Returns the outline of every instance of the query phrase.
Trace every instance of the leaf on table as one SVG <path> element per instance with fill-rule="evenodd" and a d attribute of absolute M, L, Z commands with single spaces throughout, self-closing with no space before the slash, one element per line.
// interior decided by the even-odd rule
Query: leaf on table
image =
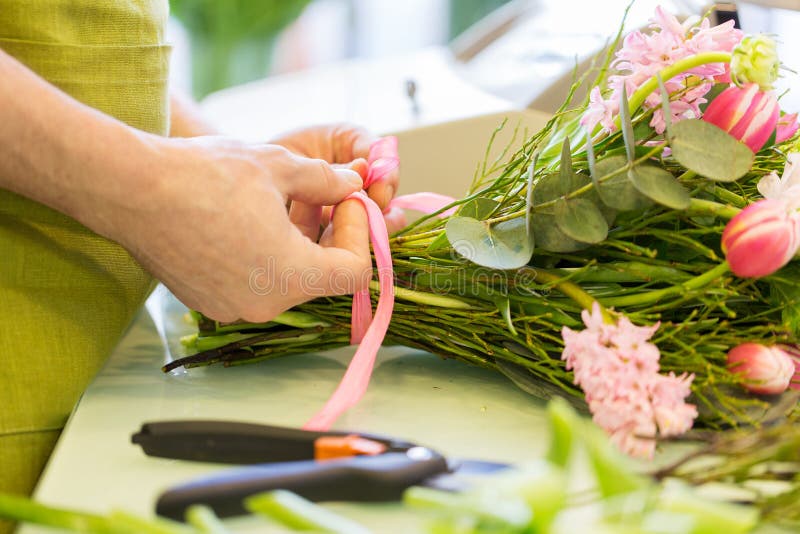
<path fill-rule="evenodd" d="M 672 155 L 680 164 L 697 174 L 716 181 L 727 182 L 735 181 L 750 171 L 754 158 L 753 152 L 745 145 L 717 126 L 698 119 L 688 119 L 675 123 L 672 127 L 672 132 L 669 139 Z"/>

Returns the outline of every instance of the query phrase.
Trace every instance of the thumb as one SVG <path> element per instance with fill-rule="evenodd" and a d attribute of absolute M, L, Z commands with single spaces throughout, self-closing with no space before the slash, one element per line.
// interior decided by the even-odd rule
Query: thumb
<path fill-rule="evenodd" d="M 323 160 L 293 156 L 294 160 L 291 170 L 282 182 L 283 186 L 283 191 L 290 199 L 314 205 L 333 205 L 337 204 L 350 194 L 363 188 L 363 181 L 359 173 L 347 168 L 336 168 Z"/>

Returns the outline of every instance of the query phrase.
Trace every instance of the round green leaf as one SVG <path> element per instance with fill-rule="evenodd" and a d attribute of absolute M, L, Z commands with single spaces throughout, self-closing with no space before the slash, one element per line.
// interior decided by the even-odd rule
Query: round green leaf
<path fill-rule="evenodd" d="M 524 266 L 529 262 L 533 252 L 533 236 L 529 236 L 526 230 L 525 219 L 520 217 L 492 225 L 470 217 L 454 216 L 446 223 L 446 231 L 447 237 L 456 252 L 472 262 L 482 266 L 498 269 L 514 269 Z"/>
<path fill-rule="evenodd" d="M 652 203 L 649 199 L 637 191 L 624 172 L 606 180 L 595 183 L 595 188 L 600 199 L 606 206 L 622 211 L 639 210 L 649 207 Z M 613 156 L 595 163 L 595 173 L 598 180 L 626 166 L 628 162 L 624 156 Z"/>
<path fill-rule="evenodd" d="M 598 243 L 604 241 L 608 234 L 608 224 L 603 214 L 592 201 L 582 198 L 574 198 L 567 200 L 562 199 L 557 202 L 555 210 L 555 221 L 561 231 L 573 240 L 585 243 Z"/>
<path fill-rule="evenodd" d="M 483 220 L 489 217 L 495 210 L 500 203 L 490 198 L 478 197 L 464 204 L 458 211 L 458 215 L 466 217 L 470 217 L 479 220 Z"/>
<path fill-rule="evenodd" d="M 628 170 L 628 177 L 635 188 L 641 193 L 656 202 L 672 209 L 680 210 L 688 208 L 691 200 L 689 193 L 672 174 L 662 168 L 650 165 L 640 165 Z"/>
<path fill-rule="evenodd" d="M 588 247 L 588 244 L 579 242 L 569 237 L 560 230 L 556 222 L 554 215 L 538 214 L 534 214 L 531 223 L 534 239 L 537 247 L 552 252 L 564 253 L 577 251 Z"/>
<path fill-rule="evenodd" d="M 672 125 L 670 136 L 670 146 L 672 150 L 672 156 L 682 165 L 688 169 L 700 175 L 715 181 L 730 182 L 734 181 L 741 177 L 751 169 L 754 158 L 753 152 L 745 145 L 718 127 L 702 120 L 696 119 L 688 119 L 676 123 Z"/>

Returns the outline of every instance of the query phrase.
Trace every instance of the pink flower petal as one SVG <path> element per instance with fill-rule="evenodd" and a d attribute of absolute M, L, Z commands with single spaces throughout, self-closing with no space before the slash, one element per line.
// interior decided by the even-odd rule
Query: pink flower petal
<path fill-rule="evenodd" d="M 798 122 L 798 114 L 796 113 L 782 115 L 778 121 L 776 135 L 776 143 L 781 143 L 793 137 L 798 130 L 799 125 Z"/>

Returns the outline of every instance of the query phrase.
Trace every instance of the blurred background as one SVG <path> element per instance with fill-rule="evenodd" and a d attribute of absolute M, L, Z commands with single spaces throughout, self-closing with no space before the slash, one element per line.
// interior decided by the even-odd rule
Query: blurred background
<path fill-rule="evenodd" d="M 257 138 L 302 124 L 347 120 L 360 123 L 380 132 L 416 127 L 483 113 L 529 108 L 552 112 L 561 102 L 577 65 L 585 67 L 616 31 L 629 0 L 170 0 L 172 17 L 170 41 L 174 44 L 173 83 L 201 98 L 211 119 L 225 132 Z M 800 0 L 755 0 L 720 3 L 723 14 L 732 8 L 746 33 L 765 32 L 775 35 L 780 42 L 782 62 L 794 71 L 800 70 Z M 712 4 L 706 0 L 637 0 L 631 9 L 626 29 L 645 26 L 659 3 L 678 15 L 702 15 Z M 787 111 L 800 110 L 800 90 L 781 101 Z M 800 84 L 797 74 L 786 70 L 779 90 Z"/>
<path fill-rule="evenodd" d="M 376 58 L 448 42 L 509 0 L 178 0 L 170 0 L 171 10 L 176 26 L 173 30 L 181 45 L 191 46 L 192 50 L 181 55 L 182 59 L 180 85 L 191 88 L 198 98 L 220 89 L 274 74 L 298 71 L 325 63 L 350 58 Z"/>

